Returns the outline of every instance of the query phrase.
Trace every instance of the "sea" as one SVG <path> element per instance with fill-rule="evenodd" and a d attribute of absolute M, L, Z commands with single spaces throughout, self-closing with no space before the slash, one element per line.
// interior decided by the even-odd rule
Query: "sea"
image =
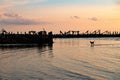
<path fill-rule="evenodd" d="M 54 41 L 53 45 L 36 46 L 24 47 L 4 47 L 0 48 L 0 80 L 120 80 L 120 38 L 66 38 L 68 39 L 63 38 L 59 39 L 57 37 Z M 90 41 L 94 41 L 94 46 L 91 46 Z"/>

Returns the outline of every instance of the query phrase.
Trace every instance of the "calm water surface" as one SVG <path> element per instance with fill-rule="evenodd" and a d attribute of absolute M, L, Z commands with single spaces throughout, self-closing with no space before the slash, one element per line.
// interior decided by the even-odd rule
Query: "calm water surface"
<path fill-rule="evenodd" d="M 120 38 L 110 38 L 104 39 L 106 38 L 97 39 L 99 38 L 93 39 L 84 39 L 80 38 L 82 39 L 54 39 L 55 44 L 54 42 L 53 46 L 34 47 L 16 48 L 0 48 L 0 80 L 120 80 Z M 90 40 L 94 40 L 95 41 L 95 45 L 94 47 L 90 47 L 90 43 L 89 42 Z"/>

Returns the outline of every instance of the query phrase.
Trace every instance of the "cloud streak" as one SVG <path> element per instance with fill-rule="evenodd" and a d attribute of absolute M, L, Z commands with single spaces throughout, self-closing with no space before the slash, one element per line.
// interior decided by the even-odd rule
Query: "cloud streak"
<path fill-rule="evenodd" d="M 74 19 L 80 19 L 80 17 L 78 16 L 72 16 L 69 18 Z"/>
<path fill-rule="evenodd" d="M 4 13 L 3 15 L 10 18 L 19 18 L 22 17 L 17 14 L 9 13 Z"/>
<path fill-rule="evenodd" d="M 98 18 L 96 17 L 91 17 L 93 18 L 88 18 L 89 20 L 94 21 L 98 21 Z"/>
<path fill-rule="evenodd" d="M 2 24 L 11 25 L 33 25 L 31 24 L 35 25 L 33 24 L 39 24 L 41 23 L 33 20 L 25 19 L 0 19 L 0 23 Z"/>
<path fill-rule="evenodd" d="M 20 5 L 27 4 L 27 1 L 23 0 L 25 1 L 20 1 L 8 0 L 3 1 L 5 0 L 1 0 L 0 7 L 0 9 L 8 8 L 13 6 Z"/>
<path fill-rule="evenodd" d="M 0 0 L 0 9 L 8 8 L 11 7 L 15 6 L 28 4 L 41 3 L 47 0 Z"/>
<path fill-rule="evenodd" d="M 0 17 L 0 24 L 13 25 L 29 25 L 42 24 L 46 24 L 48 22 L 38 21 L 30 19 L 24 18 L 18 14 L 8 13 L 3 13 Z"/>

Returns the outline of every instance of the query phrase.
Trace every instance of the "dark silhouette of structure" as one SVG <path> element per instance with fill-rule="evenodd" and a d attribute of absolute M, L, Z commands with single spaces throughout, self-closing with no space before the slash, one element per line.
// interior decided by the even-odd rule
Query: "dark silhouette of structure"
<path fill-rule="evenodd" d="M 11 44 L 36 44 L 40 45 L 47 44 L 52 44 L 53 42 L 52 32 L 48 32 L 48 33 L 45 31 L 38 31 L 40 32 L 32 31 L 27 32 L 29 33 L 26 32 L 23 34 L 19 32 L 17 32 L 17 34 L 10 32 L 5 31 L 7 30 L 2 30 L 0 34 L 0 45 Z"/>
<path fill-rule="evenodd" d="M 115 32 L 107 31 L 102 32 L 101 30 L 97 30 L 91 31 L 88 30 L 84 32 L 80 33 L 80 31 L 74 31 L 70 30 L 66 32 L 64 32 L 60 31 L 60 34 L 55 34 L 54 33 L 53 38 L 94 38 L 107 37 L 120 37 L 120 32 L 114 31 Z"/>

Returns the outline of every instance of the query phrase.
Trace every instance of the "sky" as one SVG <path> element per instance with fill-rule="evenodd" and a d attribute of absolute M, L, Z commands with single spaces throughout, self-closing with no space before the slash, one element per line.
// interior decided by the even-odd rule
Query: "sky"
<path fill-rule="evenodd" d="M 120 31 L 120 0 L 0 0 L 0 29 L 5 29 L 8 31 L 14 31 L 12 32 L 23 31 L 21 32 L 32 30 L 38 31 L 43 30 L 44 27 L 47 31 L 52 31 L 55 33 L 59 33 L 60 30 L 64 31 L 75 30 L 83 32 L 88 30 L 92 31 L 100 29 L 100 30 L 104 31 L 108 30 L 109 31 Z"/>

